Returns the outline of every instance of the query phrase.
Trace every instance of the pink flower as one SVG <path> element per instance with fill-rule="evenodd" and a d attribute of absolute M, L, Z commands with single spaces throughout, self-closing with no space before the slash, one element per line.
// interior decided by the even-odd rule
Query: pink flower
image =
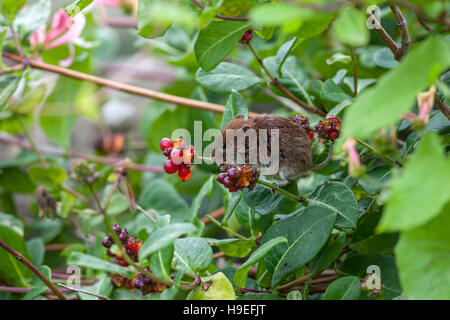
<path fill-rule="evenodd" d="M 356 144 L 357 144 L 356 140 L 351 137 L 349 137 L 345 142 L 343 145 L 343 149 L 347 152 L 348 156 L 348 162 L 349 174 L 353 176 L 357 177 L 364 173 L 364 169 L 361 163 L 360 159 L 359 154 L 356 149 Z"/>
<path fill-rule="evenodd" d="M 95 2 L 99 4 L 113 7 L 117 7 L 120 6 L 120 0 L 95 0 Z"/>
<path fill-rule="evenodd" d="M 73 19 L 62 9 L 60 9 L 54 14 L 51 29 L 46 32 L 46 25 L 41 26 L 31 35 L 29 40 L 32 47 L 42 47 L 45 51 L 67 43 L 69 46 L 70 54 L 67 59 L 60 61 L 60 65 L 67 67 L 72 64 L 74 57 L 74 48 L 72 42 L 79 37 L 85 25 L 85 19 L 84 15 L 80 13 Z"/>
<path fill-rule="evenodd" d="M 417 96 L 417 101 L 419 112 L 417 116 L 414 112 L 409 112 L 401 117 L 406 120 L 412 123 L 414 129 L 422 129 L 428 122 L 430 113 L 433 108 L 435 95 L 436 91 L 436 88 L 433 84 L 428 91 L 419 93 Z"/>

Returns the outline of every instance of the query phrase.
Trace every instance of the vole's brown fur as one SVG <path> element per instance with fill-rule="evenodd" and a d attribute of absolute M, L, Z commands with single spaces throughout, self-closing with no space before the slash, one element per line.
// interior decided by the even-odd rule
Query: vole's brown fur
<path fill-rule="evenodd" d="M 304 129 L 297 123 L 289 119 L 280 116 L 268 114 L 262 114 L 247 120 L 241 115 L 239 115 L 229 122 L 222 132 L 223 141 L 226 145 L 226 130 L 246 130 L 250 128 L 255 129 L 258 137 L 258 149 L 259 147 L 259 129 L 267 129 L 268 135 L 267 153 L 270 158 L 271 152 L 271 144 L 270 129 L 279 129 L 279 172 L 273 177 L 283 180 L 291 180 L 298 179 L 311 173 L 312 163 L 312 155 L 310 139 Z M 247 154 L 246 155 L 246 162 L 248 162 L 248 153 L 257 151 L 256 147 L 246 145 Z M 219 147 L 219 151 L 221 146 L 214 145 L 214 148 Z M 212 156 L 215 157 L 214 150 Z M 235 150 L 236 148 L 236 140 L 235 142 Z"/>

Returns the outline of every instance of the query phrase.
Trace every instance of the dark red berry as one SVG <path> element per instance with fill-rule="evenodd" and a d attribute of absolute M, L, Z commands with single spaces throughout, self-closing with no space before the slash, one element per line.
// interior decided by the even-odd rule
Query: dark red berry
<path fill-rule="evenodd" d="M 164 138 L 160 140 L 160 147 L 163 152 L 168 148 L 171 147 L 169 148 L 173 147 L 173 142 L 168 138 Z"/>
<path fill-rule="evenodd" d="M 119 240 L 124 243 L 126 243 L 127 242 L 129 237 L 129 233 L 128 233 L 127 229 L 123 229 L 123 230 L 118 236 Z"/>
<path fill-rule="evenodd" d="M 253 37 L 253 34 L 252 29 L 248 29 L 243 35 L 240 40 L 241 43 L 247 43 L 251 41 Z"/>
<path fill-rule="evenodd" d="M 114 224 L 112 228 L 114 232 L 118 235 L 121 233 L 122 229 L 116 224 Z"/>
<path fill-rule="evenodd" d="M 338 138 L 338 133 L 335 131 L 334 131 L 330 133 L 329 136 L 330 139 L 334 139 Z"/>
<path fill-rule="evenodd" d="M 102 242 L 102 244 L 105 248 L 109 248 L 111 247 L 113 243 L 110 237 L 111 236 L 107 236 L 102 240 L 101 244 Z"/>
<path fill-rule="evenodd" d="M 220 173 L 216 179 L 219 183 L 223 184 L 224 182 L 225 177 L 229 176 L 226 174 L 228 173 Z"/>
<path fill-rule="evenodd" d="M 172 149 L 173 148 L 170 147 L 166 148 L 163 152 L 163 154 L 167 157 L 169 157 L 172 150 Z"/>
<path fill-rule="evenodd" d="M 235 180 L 239 179 L 241 175 L 241 171 L 237 168 L 235 167 L 231 167 L 233 168 L 230 168 L 227 172 L 230 179 Z"/>
<path fill-rule="evenodd" d="M 169 159 L 164 162 L 164 171 L 169 174 L 173 174 L 174 173 L 178 170 L 179 166 L 174 163 L 173 162 L 173 161 Z"/>
<path fill-rule="evenodd" d="M 313 131 L 309 131 L 308 134 L 309 139 L 312 140 L 313 140 L 314 136 L 314 132 Z"/>
<path fill-rule="evenodd" d="M 227 188 L 228 188 L 232 186 L 233 185 L 233 181 L 230 179 L 228 175 L 224 178 L 223 185 Z"/>

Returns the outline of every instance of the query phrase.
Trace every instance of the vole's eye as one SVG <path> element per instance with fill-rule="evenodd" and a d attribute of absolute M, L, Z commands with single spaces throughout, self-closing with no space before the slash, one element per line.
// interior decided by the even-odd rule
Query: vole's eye
<path fill-rule="evenodd" d="M 225 141 L 222 145 L 222 148 L 225 149 L 226 148 L 226 144 Z"/>

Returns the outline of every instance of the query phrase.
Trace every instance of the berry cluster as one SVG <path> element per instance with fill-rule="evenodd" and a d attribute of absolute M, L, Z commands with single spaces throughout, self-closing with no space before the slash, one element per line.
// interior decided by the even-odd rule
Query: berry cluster
<path fill-rule="evenodd" d="M 71 173 L 70 177 L 76 181 L 81 184 L 92 184 L 96 181 L 101 177 L 101 173 L 96 171 L 96 164 L 90 163 L 84 159 L 76 159 L 72 162 L 71 169 Z"/>
<path fill-rule="evenodd" d="M 309 137 L 311 141 L 314 137 L 314 132 L 310 127 L 309 121 L 308 117 L 304 116 L 300 114 L 298 114 L 294 116 L 289 117 L 291 118 L 289 119 L 297 123 L 308 133 L 308 137 Z"/>
<path fill-rule="evenodd" d="M 253 37 L 253 33 L 252 29 L 248 29 L 243 35 L 240 40 L 240 43 L 247 43 L 251 41 Z"/>
<path fill-rule="evenodd" d="M 341 126 L 341 119 L 333 116 L 329 118 L 321 121 L 314 127 L 315 134 L 316 132 L 320 140 L 334 140 L 338 138 L 340 134 Z"/>
<path fill-rule="evenodd" d="M 113 227 L 113 230 L 116 234 L 118 238 L 124 246 L 126 250 L 128 256 L 135 261 L 137 261 L 138 254 L 140 249 L 142 245 L 141 241 L 135 238 L 130 236 L 126 228 L 122 229 L 116 223 Z M 109 256 L 112 257 L 116 260 L 119 265 L 124 266 L 128 266 L 127 261 L 120 255 L 116 254 L 111 251 L 111 248 L 114 242 L 111 234 L 107 235 L 102 241 L 102 245 L 109 250 L 105 253 Z"/>
<path fill-rule="evenodd" d="M 235 192 L 242 189 L 247 188 L 251 191 L 254 187 L 260 174 L 259 170 L 250 168 L 247 164 L 240 166 L 232 166 L 226 164 L 220 165 L 220 170 L 224 172 L 220 173 L 216 179 L 219 183 L 223 184 L 231 192 Z"/>
<path fill-rule="evenodd" d="M 164 162 L 164 169 L 167 174 L 172 174 L 178 171 L 178 175 L 182 181 L 186 181 L 190 178 L 191 174 L 190 170 L 192 161 L 194 157 L 194 146 L 186 146 L 184 140 L 180 139 L 173 141 L 168 138 L 164 138 L 160 140 L 160 147 L 164 154 L 169 159 Z"/>
<path fill-rule="evenodd" d="M 157 293 L 161 292 L 168 287 L 166 285 L 157 282 L 144 275 L 143 273 L 138 273 L 137 278 L 134 283 L 134 288 L 135 288 L 141 291 L 143 295 L 150 293 Z M 150 272 L 150 268 L 146 268 L 146 270 Z"/>

